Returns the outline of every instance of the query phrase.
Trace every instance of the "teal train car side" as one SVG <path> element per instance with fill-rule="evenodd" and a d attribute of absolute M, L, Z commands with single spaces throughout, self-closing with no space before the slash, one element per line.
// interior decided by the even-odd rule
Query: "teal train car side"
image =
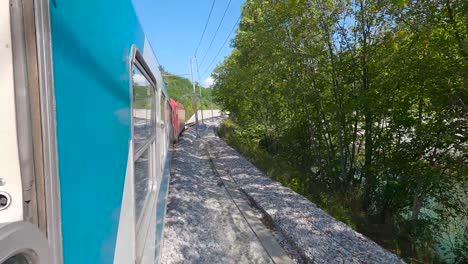
<path fill-rule="evenodd" d="M 0 156 L 0 263 L 14 263 L 19 260 L 29 263 L 158 263 L 163 230 L 155 224 L 164 217 L 164 208 L 170 164 L 169 146 L 174 134 L 173 116 L 169 95 L 164 85 L 157 60 L 139 22 L 130 0 L 71 1 L 57 0 L 11 0 L 2 2 L 0 9 L 0 75 L 2 79 L 0 97 L 0 143 L 2 147 Z"/>

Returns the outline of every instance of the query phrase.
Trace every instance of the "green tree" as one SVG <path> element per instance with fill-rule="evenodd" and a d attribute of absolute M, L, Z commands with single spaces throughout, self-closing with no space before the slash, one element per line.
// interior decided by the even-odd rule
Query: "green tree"
<path fill-rule="evenodd" d="M 273 1 L 247 0 L 244 6 L 239 30 L 233 44 L 234 52 L 214 71 L 215 84 L 213 93 L 217 101 L 247 133 L 266 151 L 295 165 L 300 172 L 289 179 L 305 194 L 313 195 L 317 185 L 325 186 L 326 190 L 339 193 L 345 205 L 350 191 L 359 202 L 368 223 L 391 226 L 395 234 L 381 240 L 395 239 L 390 248 L 399 248 L 404 256 L 430 262 L 435 260 L 433 248 L 450 219 L 466 219 L 466 205 L 468 182 L 466 167 L 468 159 L 467 148 L 468 46 L 468 4 L 463 0 L 393 1 L 361 0 L 305 0 Z M 378 239 L 385 231 L 362 228 L 365 233 Z M 457 257 L 463 259 L 466 254 L 458 253 Z"/>

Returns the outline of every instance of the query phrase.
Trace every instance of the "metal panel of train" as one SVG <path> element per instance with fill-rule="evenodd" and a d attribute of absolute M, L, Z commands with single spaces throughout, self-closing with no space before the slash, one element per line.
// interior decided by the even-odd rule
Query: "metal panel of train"
<path fill-rule="evenodd" d="M 169 175 L 170 143 L 178 137 L 184 126 L 184 107 L 170 98 L 163 81 L 155 55 L 141 27 L 130 0 L 70 1 L 50 0 L 5 0 L 0 2 L 0 102 L 0 240 L 0 263 L 158 263 L 163 231 L 157 227 L 157 220 L 164 218 L 164 210 L 158 210 L 157 206 L 165 203 L 166 182 Z"/>

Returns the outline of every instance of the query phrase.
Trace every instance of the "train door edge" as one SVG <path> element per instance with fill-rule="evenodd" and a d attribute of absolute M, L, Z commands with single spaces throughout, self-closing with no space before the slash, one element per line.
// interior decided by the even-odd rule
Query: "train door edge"
<path fill-rule="evenodd" d="M 0 9 L 0 58 L 0 75 L 2 80 L 0 92 L 0 118 L 2 122 L 0 129 L 0 142 L 2 146 L 0 150 L 0 263 L 49 263 L 58 264 L 62 263 L 62 248 L 60 198 L 55 120 L 55 101 L 54 97 L 49 0 L 11 0 L 2 2 Z"/>

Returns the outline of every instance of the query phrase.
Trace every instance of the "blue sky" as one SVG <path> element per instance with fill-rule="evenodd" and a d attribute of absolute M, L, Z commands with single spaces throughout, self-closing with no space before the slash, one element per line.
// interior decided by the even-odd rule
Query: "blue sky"
<path fill-rule="evenodd" d="M 132 0 L 136 11 L 138 15 L 143 28 L 150 42 L 160 64 L 164 66 L 166 70 L 172 73 L 181 75 L 190 73 L 190 69 L 189 58 L 193 57 L 203 32 L 210 10 L 213 0 Z M 213 69 L 227 56 L 231 53 L 230 40 L 227 43 L 221 50 L 217 58 L 215 56 L 228 36 L 240 15 L 242 5 L 245 0 L 232 0 L 217 34 L 213 41 L 211 48 L 208 48 L 229 2 L 229 0 L 216 0 L 211 17 L 204 36 L 197 54 L 198 63 L 201 64 L 199 69 L 200 81 L 203 85 L 208 86 L 210 82 L 209 78 Z M 236 35 L 233 32 L 231 39 Z M 183 76 L 189 78 L 191 76 Z"/>

